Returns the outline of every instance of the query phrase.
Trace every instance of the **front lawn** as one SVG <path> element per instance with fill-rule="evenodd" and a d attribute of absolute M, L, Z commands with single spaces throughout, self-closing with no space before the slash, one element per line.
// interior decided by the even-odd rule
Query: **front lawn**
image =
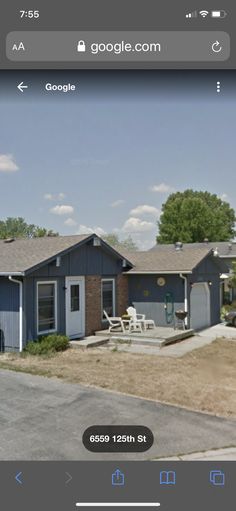
<path fill-rule="evenodd" d="M 114 351 L 95 349 L 82 350 L 70 349 L 47 358 L 29 355 L 20 356 L 16 354 L 4 354 L 0 356 L 0 367 L 20 371 L 52 377 L 57 377 L 69 382 L 95 386 L 141 397 L 187 407 L 193 409 L 228 417 L 236 417 L 236 341 L 218 339 L 209 345 L 195 350 L 180 358 L 163 357 Z"/>

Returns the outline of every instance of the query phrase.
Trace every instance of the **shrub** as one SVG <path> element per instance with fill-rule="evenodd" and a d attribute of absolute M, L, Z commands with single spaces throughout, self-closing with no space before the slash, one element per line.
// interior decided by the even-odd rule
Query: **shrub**
<path fill-rule="evenodd" d="M 69 339 L 67 336 L 56 334 L 53 334 L 45 336 L 40 336 L 36 341 L 32 341 L 28 342 L 24 350 L 26 352 L 32 355 L 41 355 L 52 354 L 61 351 L 65 351 L 69 346 Z"/>
<path fill-rule="evenodd" d="M 222 306 L 221 311 L 221 319 L 224 320 L 225 314 L 231 311 L 232 310 L 236 310 L 236 301 L 234 301 L 230 304 L 226 304 Z"/>

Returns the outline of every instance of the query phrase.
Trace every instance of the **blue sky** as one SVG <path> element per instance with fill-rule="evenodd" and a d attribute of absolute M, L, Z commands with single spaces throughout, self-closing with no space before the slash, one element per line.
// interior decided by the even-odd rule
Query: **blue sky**
<path fill-rule="evenodd" d="M 232 207 L 236 208 L 236 199 L 234 190 L 236 163 L 235 141 L 236 125 L 235 99 L 222 100 L 215 96 L 208 102 L 196 97 L 180 97 L 170 100 L 159 92 L 151 97 L 140 92 L 140 96 L 125 98 L 116 96 L 85 98 L 81 97 L 68 101 L 65 95 L 53 97 L 51 102 L 35 97 L 27 100 L 0 101 L 0 219 L 10 216 L 23 216 L 27 222 L 51 228 L 62 234 L 73 234 L 95 230 L 99 234 L 117 232 L 122 239 L 130 233 L 141 248 L 148 248 L 154 244 L 157 231 L 156 222 L 162 205 L 171 191 L 189 188 L 207 190 L 220 196 L 229 201 Z"/>

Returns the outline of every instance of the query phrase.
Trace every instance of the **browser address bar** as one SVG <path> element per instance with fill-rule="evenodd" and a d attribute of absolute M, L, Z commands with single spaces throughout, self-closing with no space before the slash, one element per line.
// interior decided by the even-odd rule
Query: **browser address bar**
<path fill-rule="evenodd" d="M 6 44 L 6 53 L 9 60 L 16 62 L 92 62 L 126 61 L 130 62 L 159 61 L 176 62 L 187 61 L 192 62 L 211 61 L 215 62 L 227 60 L 230 56 L 230 38 L 228 33 L 220 31 L 93 31 L 27 31 L 23 32 L 11 32 L 7 35 Z"/>

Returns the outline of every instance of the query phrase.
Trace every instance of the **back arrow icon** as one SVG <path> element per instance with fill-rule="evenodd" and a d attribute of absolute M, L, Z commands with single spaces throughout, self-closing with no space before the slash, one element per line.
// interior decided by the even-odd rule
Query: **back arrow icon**
<path fill-rule="evenodd" d="M 23 484 L 21 478 L 22 472 L 20 472 L 16 474 L 15 479 L 16 480 L 18 484 Z"/>
<path fill-rule="evenodd" d="M 17 85 L 17 87 L 23 94 L 25 88 L 26 90 L 28 87 L 28 85 L 24 85 L 24 84 L 23 80 L 21 83 Z"/>

